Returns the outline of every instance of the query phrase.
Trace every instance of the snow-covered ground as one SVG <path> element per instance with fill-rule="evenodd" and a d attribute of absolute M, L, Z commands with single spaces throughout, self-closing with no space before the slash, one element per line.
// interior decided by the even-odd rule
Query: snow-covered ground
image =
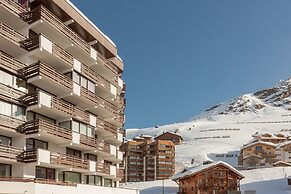
<path fill-rule="evenodd" d="M 291 194 L 291 186 L 289 187 L 287 183 L 287 177 L 291 175 L 291 168 L 275 167 L 277 168 L 270 168 L 241 171 L 241 172 L 246 178 L 241 181 L 241 189 L 243 194 L 247 190 L 256 190 L 257 194 Z M 136 188 L 140 189 L 140 194 L 161 194 L 163 189 L 163 183 L 164 185 L 164 194 L 176 194 L 178 190 L 178 185 L 174 181 L 170 180 L 166 180 L 164 181 L 155 181 L 135 183 L 128 183 L 124 187 L 132 188 Z"/>

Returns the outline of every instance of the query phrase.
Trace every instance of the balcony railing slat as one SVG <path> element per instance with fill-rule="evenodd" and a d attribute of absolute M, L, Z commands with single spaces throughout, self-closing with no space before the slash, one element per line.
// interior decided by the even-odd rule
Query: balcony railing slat
<path fill-rule="evenodd" d="M 1 22 L 0 23 L 0 35 L 1 35 L 7 39 L 10 40 L 16 44 L 19 44 L 20 46 L 20 42 L 25 40 L 26 39 L 28 38 L 24 36 L 23 35 L 7 25 Z"/>
<path fill-rule="evenodd" d="M 0 3 L 0 5 L 4 6 L 4 8 L 5 8 L 14 14 L 18 16 L 19 16 L 24 13 L 28 11 L 28 10 L 13 0 L 1 0 Z"/>

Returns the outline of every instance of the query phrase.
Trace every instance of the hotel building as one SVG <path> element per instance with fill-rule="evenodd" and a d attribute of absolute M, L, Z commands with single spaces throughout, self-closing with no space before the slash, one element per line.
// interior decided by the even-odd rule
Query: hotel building
<path fill-rule="evenodd" d="M 119 189 L 119 182 L 123 176 L 124 170 L 118 166 L 123 159 L 123 153 L 118 149 L 123 140 L 123 134 L 125 99 L 125 85 L 122 79 L 123 63 L 117 52 L 116 45 L 68 0 L 0 0 L 0 193 L 52 193 L 56 194 L 98 192 L 105 193 L 138 193 L 138 191 Z"/>

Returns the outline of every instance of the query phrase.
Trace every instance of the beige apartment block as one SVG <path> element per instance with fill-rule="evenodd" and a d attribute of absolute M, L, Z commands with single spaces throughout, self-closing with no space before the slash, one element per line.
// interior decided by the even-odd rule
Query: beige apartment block
<path fill-rule="evenodd" d="M 123 159 L 123 154 L 119 149 L 123 139 L 123 128 L 125 120 L 124 112 L 125 104 L 125 84 L 122 79 L 123 63 L 117 52 L 116 45 L 68 0 L 32 0 L 26 1 L 6 0 L 0 0 L 0 178 L 0 193 L 46 193 L 63 194 L 95 192 L 100 193 L 135 193 L 139 191 L 119 189 L 119 183 L 123 176 L 124 170 L 119 165 Z"/>
<path fill-rule="evenodd" d="M 143 135 L 145 136 L 136 137 L 132 140 L 129 140 L 123 144 L 122 149 L 124 152 L 124 166 L 125 170 L 124 181 L 127 182 L 135 182 L 146 181 L 161 180 L 170 178 L 175 172 L 175 145 L 172 141 L 166 140 L 154 140 L 149 136 Z"/>

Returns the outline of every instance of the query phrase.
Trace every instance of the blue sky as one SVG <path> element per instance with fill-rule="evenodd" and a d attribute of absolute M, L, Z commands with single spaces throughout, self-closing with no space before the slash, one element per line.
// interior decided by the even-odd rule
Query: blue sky
<path fill-rule="evenodd" d="M 290 76 L 291 68 L 291 1 L 285 0 L 247 0 L 243 1 L 233 0 L 143 0 L 100 0 L 96 1 L 72 0 L 77 7 L 82 11 L 105 33 L 116 43 L 125 65 L 124 79 L 127 84 L 126 128 L 139 128 L 176 122 L 184 121 L 206 109 L 214 105 L 245 93 L 253 92 L 274 85 L 281 79 L 285 79 Z"/>

